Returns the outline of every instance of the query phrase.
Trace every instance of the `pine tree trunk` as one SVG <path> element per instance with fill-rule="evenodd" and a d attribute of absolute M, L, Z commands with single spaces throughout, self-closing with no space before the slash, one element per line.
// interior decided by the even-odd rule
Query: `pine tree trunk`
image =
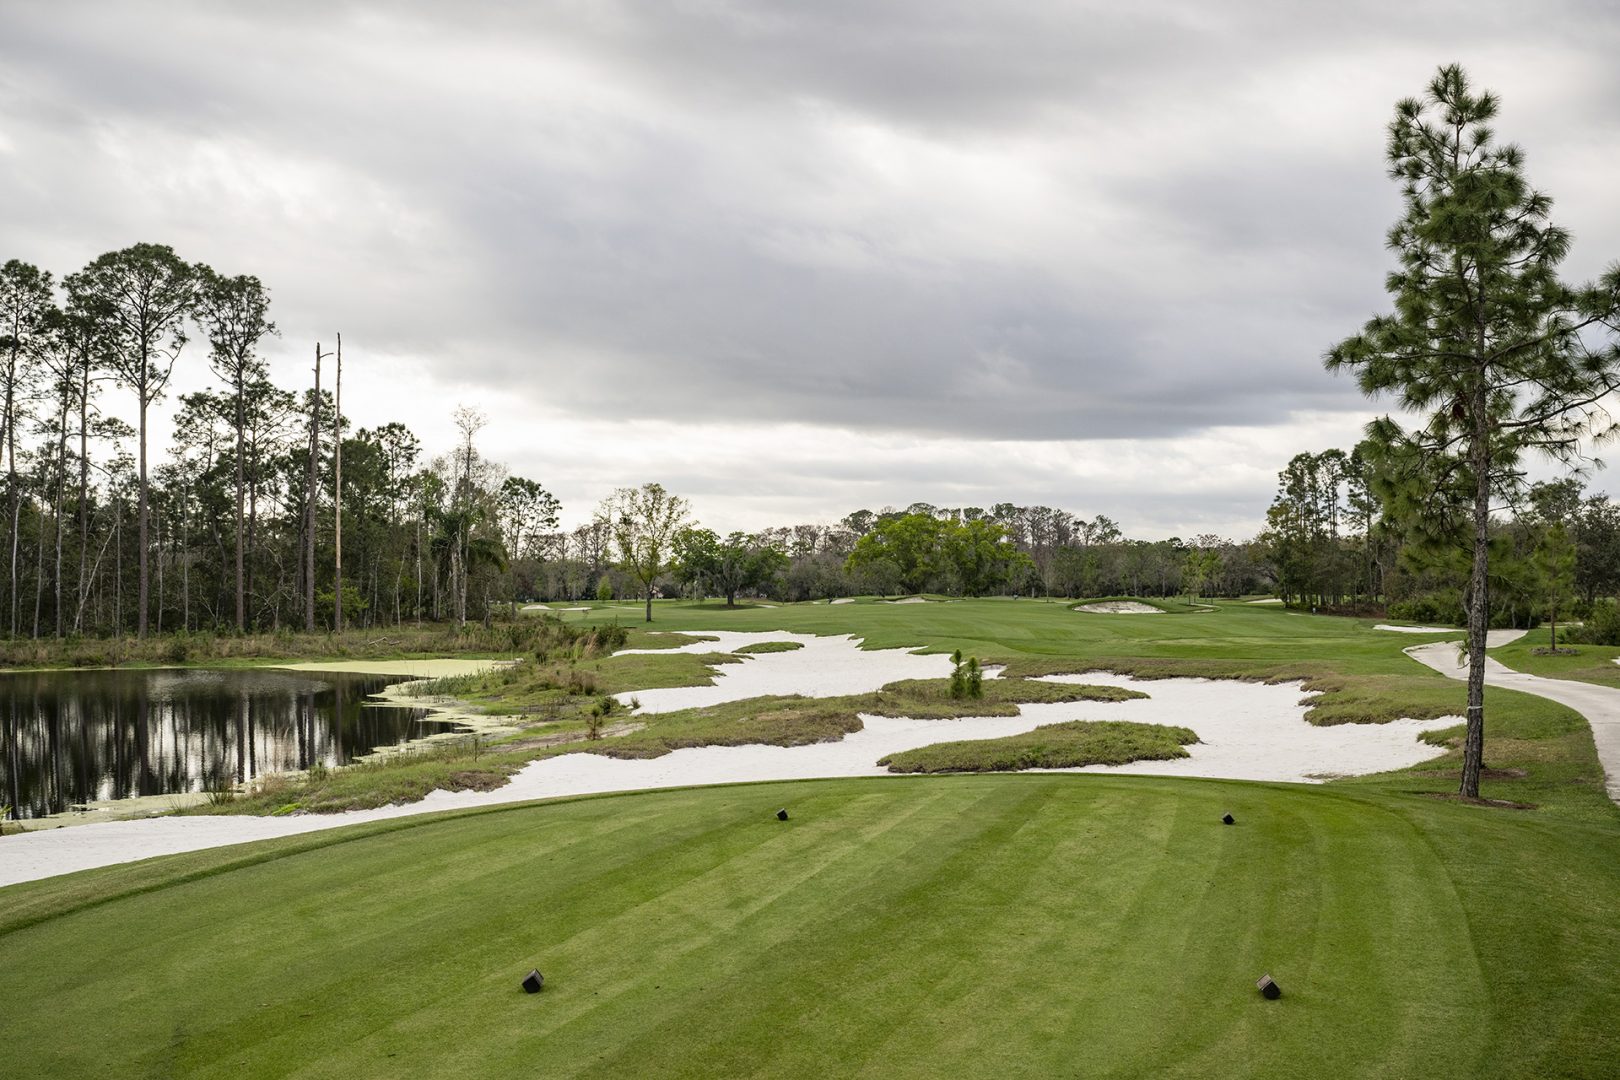
<path fill-rule="evenodd" d="M 79 527 L 78 600 L 74 623 L 74 633 L 79 633 L 82 628 L 82 616 L 89 595 L 90 581 L 86 574 L 88 557 L 89 532 L 88 527 L 88 391 L 90 376 L 90 367 L 87 357 L 81 375 L 79 394 L 80 459 L 78 493 Z"/>
<path fill-rule="evenodd" d="M 245 589 L 245 545 L 244 522 L 245 482 L 245 387 L 239 378 L 237 387 L 235 417 L 236 439 L 235 488 L 235 612 L 237 632 L 242 634 L 246 629 Z"/>
<path fill-rule="evenodd" d="M 148 491 L 147 468 L 147 398 L 144 379 L 139 394 L 139 467 L 138 502 L 138 596 L 137 636 L 142 639 L 147 636 L 149 587 L 148 574 Z M 145 361 L 143 357 L 142 371 L 144 377 Z"/>
<path fill-rule="evenodd" d="M 68 414 L 68 391 L 64 389 L 60 402 L 58 428 L 58 446 L 54 516 L 54 633 L 56 638 L 63 637 L 62 586 L 63 560 L 62 519 L 65 503 L 65 468 L 67 445 L 66 418 Z"/>
<path fill-rule="evenodd" d="M 19 596 L 17 579 L 20 518 L 20 491 L 16 472 L 15 453 L 15 423 L 13 394 L 8 382 L 6 412 L 12 421 L 7 428 L 8 485 L 11 501 L 10 556 L 9 586 L 10 604 L 10 632 L 13 637 L 17 636 L 19 625 Z"/>
<path fill-rule="evenodd" d="M 1478 798 L 1484 746 L 1484 682 L 1489 611 L 1488 594 L 1488 559 L 1490 482 L 1489 431 L 1483 383 L 1474 391 L 1472 405 L 1474 436 L 1471 458 L 1476 480 L 1474 515 L 1473 559 L 1470 583 L 1467 642 L 1469 666 L 1467 681 L 1468 699 L 1460 794 L 1468 798 Z"/>

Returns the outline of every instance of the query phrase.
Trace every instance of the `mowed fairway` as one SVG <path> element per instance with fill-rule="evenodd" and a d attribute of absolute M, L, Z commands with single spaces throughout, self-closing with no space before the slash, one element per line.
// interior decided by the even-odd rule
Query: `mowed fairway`
<path fill-rule="evenodd" d="M 12 887 L 0 894 L 0 1074 L 21 1077 L 783 1076 L 1592 1077 L 1620 1073 L 1620 918 L 1620 830 L 1602 825 L 1361 790 L 1099 776 L 1015 775 L 820 781 L 636 794 L 406 820 L 126 866 Z M 1285 990 L 1281 1001 L 1263 1001 L 1253 983 L 1269 971 Z M 547 976 L 543 994 L 523 995 L 517 982 L 534 965 Z"/>

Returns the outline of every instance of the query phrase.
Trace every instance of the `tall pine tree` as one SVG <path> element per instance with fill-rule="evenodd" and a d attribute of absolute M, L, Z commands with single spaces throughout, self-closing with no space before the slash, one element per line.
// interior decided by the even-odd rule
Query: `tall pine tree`
<path fill-rule="evenodd" d="M 1474 93 L 1459 65 L 1440 68 L 1423 99 L 1402 100 L 1388 129 L 1390 175 L 1401 183 L 1405 211 L 1387 238 L 1400 263 L 1386 281 L 1396 308 L 1327 352 L 1327 368 L 1352 372 L 1367 395 L 1389 394 L 1422 420 L 1409 431 L 1382 420 L 1376 433 L 1421 458 L 1438 494 L 1454 497 L 1472 509 L 1459 542 L 1472 551 L 1468 593 L 1468 704 L 1461 795 L 1478 798 L 1484 739 L 1484 674 L 1489 605 L 1489 529 L 1492 499 L 1510 495 L 1522 482 L 1521 460 L 1532 451 L 1566 462 L 1578 459 L 1583 439 L 1614 435 L 1615 427 L 1599 401 L 1620 383 L 1620 349 L 1596 346 L 1593 335 L 1620 318 L 1620 269 L 1611 270 L 1599 284 L 1575 287 L 1564 284 L 1555 273 L 1569 246 L 1569 234 L 1549 222 L 1551 200 L 1525 180 L 1523 152 L 1515 145 L 1497 143 L 1490 127 L 1500 104 L 1492 93 Z"/>

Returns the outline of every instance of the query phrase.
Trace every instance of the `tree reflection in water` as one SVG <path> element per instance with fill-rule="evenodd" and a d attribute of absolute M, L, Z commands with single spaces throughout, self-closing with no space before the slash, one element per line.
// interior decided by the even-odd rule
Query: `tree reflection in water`
<path fill-rule="evenodd" d="M 366 705 L 367 698 L 400 679 L 380 676 L 320 675 L 262 669 L 233 671 L 185 670 L 31 672 L 0 675 L 0 772 L 12 817 L 37 817 L 96 800 L 216 789 L 270 772 L 306 769 L 314 764 L 339 765 L 380 746 L 395 745 L 447 727 L 423 721 L 424 710 Z"/>

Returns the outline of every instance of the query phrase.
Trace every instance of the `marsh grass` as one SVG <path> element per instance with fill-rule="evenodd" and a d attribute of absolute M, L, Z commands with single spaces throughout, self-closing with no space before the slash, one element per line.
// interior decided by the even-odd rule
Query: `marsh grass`
<path fill-rule="evenodd" d="M 733 655 L 754 655 L 796 651 L 803 648 L 803 643 L 792 641 L 764 641 L 741 646 L 733 651 Z"/>
<path fill-rule="evenodd" d="M 1083 767 L 1093 765 L 1122 765 L 1139 760 L 1163 760 L 1188 757 L 1184 745 L 1200 741 L 1192 730 L 1182 727 L 1115 721 L 1073 721 L 1038 727 L 1031 731 L 1007 737 L 937 744 L 882 757 L 877 764 L 897 773 L 994 772 Z"/>

